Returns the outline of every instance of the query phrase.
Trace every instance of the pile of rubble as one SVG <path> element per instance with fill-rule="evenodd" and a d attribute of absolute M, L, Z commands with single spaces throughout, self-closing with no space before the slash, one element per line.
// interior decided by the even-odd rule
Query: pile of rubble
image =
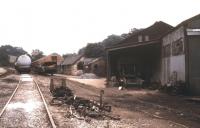
<path fill-rule="evenodd" d="M 111 111 L 111 106 L 105 103 L 103 103 L 103 97 L 104 91 L 102 90 L 100 91 L 99 102 L 86 99 L 79 97 L 73 94 L 72 90 L 69 89 L 66 85 L 66 84 L 65 80 L 62 80 L 62 85 L 58 87 L 53 87 L 53 80 L 51 80 L 50 89 L 51 92 L 53 97 L 51 104 L 53 105 L 57 104 L 66 104 L 69 106 L 69 110 L 70 111 L 66 112 L 68 118 L 73 117 L 83 120 L 88 118 L 87 117 L 98 119 L 109 119 L 107 118 L 114 120 L 120 120 L 120 118 L 119 116 L 115 116 L 110 113 Z"/>

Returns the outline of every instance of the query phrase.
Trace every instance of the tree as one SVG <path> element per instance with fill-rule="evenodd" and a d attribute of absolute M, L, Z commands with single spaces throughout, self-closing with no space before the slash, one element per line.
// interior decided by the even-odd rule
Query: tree
<path fill-rule="evenodd" d="M 9 57 L 7 53 L 2 50 L 0 50 L 0 66 L 8 66 L 9 64 Z"/>
<path fill-rule="evenodd" d="M 97 43 L 88 43 L 86 47 L 81 48 L 78 53 L 79 54 L 84 54 L 85 56 L 90 58 L 105 57 L 105 53 L 106 54 L 105 48 L 108 47 L 112 46 L 118 43 L 124 39 L 124 37 L 116 35 L 111 35 L 109 36 L 101 42 Z"/>
<path fill-rule="evenodd" d="M 114 45 L 118 43 L 124 39 L 122 36 L 115 35 L 111 35 L 109 36 L 105 39 L 102 41 L 102 43 L 104 46 L 105 47 L 109 47 Z"/>
<path fill-rule="evenodd" d="M 141 30 L 143 29 L 132 28 L 134 29 L 131 29 L 129 33 L 124 33 L 120 35 L 113 35 L 115 34 L 110 35 L 105 39 L 101 42 L 97 43 L 88 43 L 86 47 L 81 48 L 78 53 L 79 54 L 83 54 L 87 57 L 104 57 L 105 59 L 106 54 L 106 50 L 104 50 L 108 47 L 110 47 L 119 43 L 126 38 L 127 38 Z"/>
<path fill-rule="evenodd" d="M 16 56 L 17 57 L 21 55 L 28 53 L 20 47 L 14 47 L 10 45 L 4 45 L 0 47 L 0 66 L 9 66 L 10 64 L 9 59 L 9 55 Z"/>
<path fill-rule="evenodd" d="M 63 54 L 62 57 L 65 58 L 73 55 L 77 55 L 74 53 L 65 53 L 67 54 Z"/>
<path fill-rule="evenodd" d="M 91 58 L 96 58 L 102 56 L 103 56 L 104 52 L 104 46 L 100 43 L 88 43 L 87 46 L 86 45 L 84 52 L 85 50 L 84 54 L 86 57 Z"/>
<path fill-rule="evenodd" d="M 78 54 L 80 55 L 84 54 L 85 50 L 86 47 L 82 47 L 84 48 L 79 49 Z"/>
<path fill-rule="evenodd" d="M 31 55 L 32 57 L 32 61 L 38 60 L 39 59 L 43 57 L 44 57 L 43 52 L 38 49 L 34 49 L 34 51 L 33 49 Z"/>

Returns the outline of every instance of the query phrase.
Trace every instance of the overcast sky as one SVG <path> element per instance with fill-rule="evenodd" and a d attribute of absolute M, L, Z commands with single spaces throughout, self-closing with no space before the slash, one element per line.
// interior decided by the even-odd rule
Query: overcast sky
<path fill-rule="evenodd" d="M 55 52 L 60 54 L 77 52 L 82 47 L 89 43 L 102 41 L 104 39 L 109 35 L 114 34 L 120 35 L 120 34 L 129 32 L 130 28 L 143 28 L 153 24 L 156 21 L 163 21 L 174 26 L 183 21 L 191 17 L 200 13 L 200 0 L 0 0 L 0 45 L 9 44 L 15 46 L 22 47 L 30 53 L 34 49 L 41 49 L 46 55 Z"/>

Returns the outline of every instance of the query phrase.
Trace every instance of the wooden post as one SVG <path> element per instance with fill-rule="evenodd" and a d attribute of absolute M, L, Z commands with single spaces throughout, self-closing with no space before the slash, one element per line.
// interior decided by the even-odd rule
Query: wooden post
<path fill-rule="evenodd" d="M 106 58 L 107 56 L 106 61 L 106 75 L 107 79 L 106 77 L 107 81 L 108 86 L 109 84 L 109 82 L 111 78 L 111 69 L 110 65 L 111 67 L 110 62 L 110 55 L 108 49 L 106 52 Z"/>
<path fill-rule="evenodd" d="M 54 90 L 54 85 L 53 78 L 51 78 L 50 83 L 50 92 L 52 93 Z"/>
<path fill-rule="evenodd" d="M 103 107 L 103 98 L 104 90 L 101 90 L 100 93 L 100 109 L 104 108 Z"/>
<path fill-rule="evenodd" d="M 62 79 L 62 86 L 66 87 L 66 79 Z"/>

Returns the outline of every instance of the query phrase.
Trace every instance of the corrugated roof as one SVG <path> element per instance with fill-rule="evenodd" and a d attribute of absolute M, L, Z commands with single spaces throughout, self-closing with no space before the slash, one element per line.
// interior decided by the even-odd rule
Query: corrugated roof
<path fill-rule="evenodd" d="M 115 46 L 114 46 L 111 48 L 107 49 L 107 51 L 119 50 L 120 49 L 128 48 L 141 46 L 145 46 L 155 44 L 160 44 L 160 40 L 150 40 L 152 41 L 147 41 L 144 43 L 139 43 L 141 42 L 137 43 L 129 43 L 125 44 L 127 43 L 119 45 Z"/>
<path fill-rule="evenodd" d="M 67 57 L 66 57 L 63 62 L 62 65 L 71 65 L 77 62 L 83 55 L 72 55 Z"/>
<path fill-rule="evenodd" d="M 183 26 L 193 21 L 194 20 L 195 20 L 200 18 L 200 14 L 196 15 L 188 19 L 183 21 L 180 23 L 170 31 L 164 35 L 164 36 L 174 31 L 181 26 Z"/>
<path fill-rule="evenodd" d="M 176 26 L 176 28 L 188 23 L 196 19 L 199 19 L 200 18 L 200 14 L 198 14 L 188 19 L 183 21 L 179 24 Z"/>
<path fill-rule="evenodd" d="M 105 48 L 108 49 L 106 50 L 118 47 L 133 45 L 137 45 L 137 43 L 148 43 L 152 41 L 154 41 L 161 40 L 159 39 L 169 31 L 173 29 L 173 26 L 170 25 L 164 22 L 160 21 L 156 22 L 152 25 L 144 29 L 138 31 L 133 34 L 129 37 L 121 41 L 121 42 L 110 47 Z M 133 40 L 132 42 L 132 39 L 137 37 L 139 35 L 143 33 L 146 33 L 146 35 L 150 34 L 153 35 L 157 35 L 155 39 L 150 39 L 150 41 L 148 41 L 138 42 L 138 40 L 134 42 Z"/>

